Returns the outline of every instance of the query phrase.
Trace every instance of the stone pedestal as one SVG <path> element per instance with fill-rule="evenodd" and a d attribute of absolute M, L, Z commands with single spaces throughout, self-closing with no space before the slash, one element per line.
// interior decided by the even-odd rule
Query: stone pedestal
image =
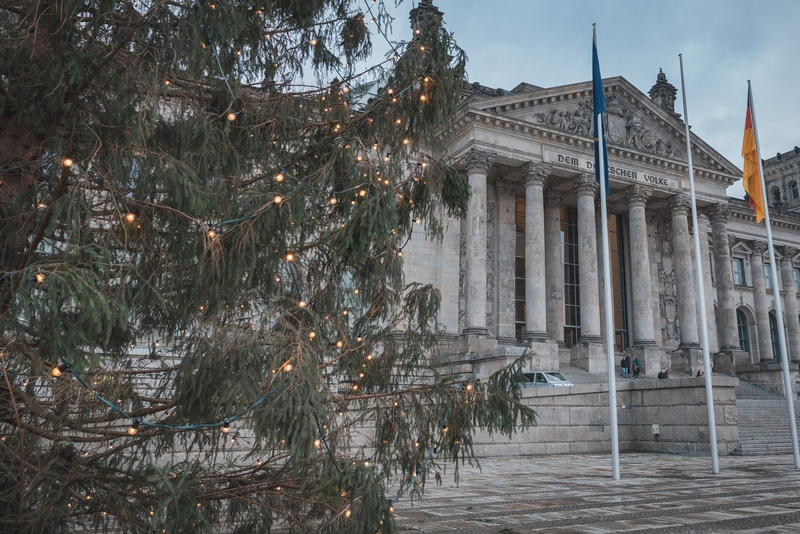
<path fill-rule="evenodd" d="M 591 373 L 606 373 L 608 370 L 608 363 L 606 355 L 605 345 L 601 340 L 593 341 L 586 341 L 584 340 L 572 346 L 570 350 L 570 357 L 571 365 L 579 367 Z"/>
<path fill-rule="evenodd" d="M 475 353 L 484 352 L 495 349 L 498 345 L 496 339 L 486 337 L 479 335 L 465 334 L 454 341 L 451 346 L 449 352 L 452 354 L 461 354 L 466 355 L 470 353 Z"/>
<path fill-rule="evenodd" d="M 560 370 L 559 352 L 558 344 L 551 340 L 540 341 L 532 340 L 525 343 L 523 346 L 529 349 L 528 353 L 531 357 L 531 370 L 538 371 L 556 371 Z"/>
<path fill-rule="evenodd" d="M 741 366 L 746 366 L 750 364 L 750 355 L 740 350 L 722 350 L 712 355 L 713 369 L 714 373 L 719 373 L 734 377 L 737 376 L 737 368 Z"/>
<path fill-rule="evenodd" d="M 632 361 L 638 357 L 640 364 L 640 375 L 646 375 L 651 377 L 655 377 L 661 369 L 667 367 L 667 357 L 665 349 L 654 344 L 650 345 L 635 345 L 628 350 Z"/>
<path fill-rule="evenodd" d="M 670 372 L 670 376 L 680 377 L 691 376 L 695 376 L 697 370 L 703 368 L 703 352 L 700 346 L 687 346 L 671 352 L 671 363 L 669 366 Z"/>

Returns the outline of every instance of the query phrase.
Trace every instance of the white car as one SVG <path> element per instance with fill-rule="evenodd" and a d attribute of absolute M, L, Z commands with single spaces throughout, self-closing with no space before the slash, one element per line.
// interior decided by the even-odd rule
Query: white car
<path fill-rule="evenodd" d="M 525 387 L 548 387 L 569 386 L 573 386 L 574 384 L 565 378 L 561 373 L 555 372 L 525 372 L 524 374 L 528 381 L 528 382 L 521 384 Z"/>

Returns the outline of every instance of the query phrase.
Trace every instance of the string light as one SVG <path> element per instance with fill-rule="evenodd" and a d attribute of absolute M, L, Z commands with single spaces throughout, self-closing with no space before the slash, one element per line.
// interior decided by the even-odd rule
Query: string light
<path fill-rule="evenodd" d="M 278 182 L 283 182 L 284 180 L 284 175 L 280 173 L 278 173 L 275 177 L 275 181 Z"/>
<path fill-rule="evenodd" d="M 213 230 L 209 230 L 207 233 L 208 237 L 212 239 L 214 239 L 217 235 L 217 233 Z"/>
<path fill-rule="evenodd" d="M 231 112 L 227 114 L 227 120 L 233 122 L 231 121 L 235 121 L 237 117 L 237 114 L 233 112 Z"/>
<path fill-rule="evenodd" d="M 278 205 L 283 201 L 283 197 L 279 195 L 276 195 L 273 200 L 276 205 Z"/>
<path fill-rule="evenodd" d="M 68 168 L 72 166 L 74 164 L 74 160 L 72 158 L 66 157 L 63 161 L 63 166 Z"/>
<path fill-rule="evenodd" d="M 291 262 L 294 261 L 295 257 L 292 253 L 287 253 L 285 257 L 286 261 L 287 261 Z"/>
<path fill-rule="evenodd" d="M 44 274 L 40 273 L 36 273 L 34 276 L 37 283 L 43 283 L 45 279 L 46 278 Z"/>
<path fill-rule="evenodd" d="M 53 367 L 51 370 L 51 374 L 52 376 L 57 378 L 61 376 L 65 372 L 69 369 L 69 365 L 63 363 Z"/>
<path fill-rule="evenodd" d="M 132 423 L 128 429 L 127 428 L 127 433 L 132 436 L 137 435 L 140 424 L 140 421 L 135 419 L 134 419 Z"/>
<path fill-rule="evenodd" d="M 136 215 L 130 212 L 125 215 L 125 219 L 129 222 L 133 223 L 136 219 Z"/>
<path fill-rule="evenodd" d="M 331 197 L 329 201 L 330 204 L 332 205 L 336 205 L 338 201 L 337 201 L 336 197 Z"/>
<path fill-rule="evenodd" d="M 226 419 L 223 423 L 221 427 L 221 432 L 225 434 L 228 434 L 230 431 L 230 422 Z"/>
<path fill-rule="evenodd" d="M 303 299 L 302 299 L 298 302 L 298 306 L 302 308 L 306 307 L 307 306 L 307 302 Z M 313 337 L 312 335 L 311 337 Z"/>

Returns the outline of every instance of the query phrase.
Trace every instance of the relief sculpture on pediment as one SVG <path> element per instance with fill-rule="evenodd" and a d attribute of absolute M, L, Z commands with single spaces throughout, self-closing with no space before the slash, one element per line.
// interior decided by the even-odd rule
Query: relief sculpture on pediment
<path fill-rule="evenodd" d="M 684 159 L 684 153 L 673 145 L 672 140 L 661 135 L 648 128 L 642 116 L 622 103 L 613 93 L 608 99 L 604 119 L 607 138 L 610 144 L 622 146 L 668 158 Z M 560 110 L 556 108 L 547 112 L 534 114 L 539 123 L 554 128 L 586 137 L 593 137 L 593 105 L 589 100 L 580 102 L 575 110 Z"/>

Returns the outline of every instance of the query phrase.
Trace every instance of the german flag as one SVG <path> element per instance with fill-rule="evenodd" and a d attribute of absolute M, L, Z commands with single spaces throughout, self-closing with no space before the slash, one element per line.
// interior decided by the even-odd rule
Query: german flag
<path fill-rule="evenodd" d="M 755 212 L 757 223 L 760 223 L 764 218 L 764 212 L 762 186 L 759 170 L 759 159 L 753 123 L 752 106 L 752 96 L 750 88 L 748 83 L 748 96 L 744 135 L 742 149 L 742 156 L 744 157 L 743 176 L 743 186 L 748 196 L 748 202 Z"/>

